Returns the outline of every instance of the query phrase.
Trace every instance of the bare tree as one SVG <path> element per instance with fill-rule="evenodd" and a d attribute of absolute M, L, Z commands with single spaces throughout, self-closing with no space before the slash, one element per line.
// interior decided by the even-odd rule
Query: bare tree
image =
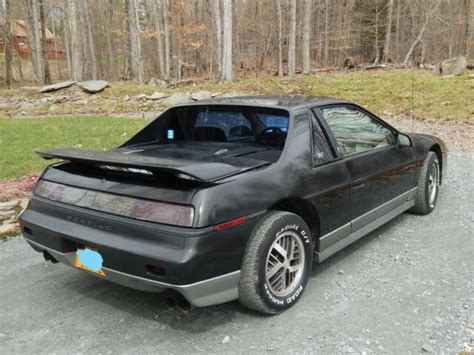
<path fill-rule="evenodd" d="M 163 26 L 164 38 L 165 65 L 165 78 L 169 80 L 171 73 L 171 56 L 170 37 L 169 14 L 169 0 L 163 0 L 162 7 Z"/>
<path fill-rule="evenodd" d="M 468 56 L 469 58 L 472 39 L 472 35 L 473 17 L 472 10 L 473 4 L 472 0 L 464 0 L 465 22 L 464 40 L 465 42 L 465 50 L 464 52 L 467 58 Z"/>
<path fill-rule="evenodd" d="M 278 76 L 281 77 L 283 76 L 283 26 L 282 11 L 282 7 L 281 0 L 276 0 L 277 22 L 278 20 Z"/>
<path fill-rule="evenodd" d="M 222 41 L 222 28 L 221 19 L 220 0 L 212 0 L 212 10 L 215 27 L 216 38 L 217 50 L 216 48 L 217 57 L 218 71 L 219 75 L 222 75 L 223 52 Z"/>
<path fill-rule="evenodd" d="M 416 46 L 420 41 L 421 40 L 424 33 L 434 14 L 435 14 L 441 3 L 441 0 L 435 0 L 435 2 L 433 6 L 429 9 L 427 14 L 426 15 L 425 20 L 420 30 L 418 35 L 415 40 L 414 40 L 407 53 L 403 62 L 404 65 L 407 65 L 411 55 L 412 55 L 413 51 Z"/>
<path fill-rule="evenodd" d="M 70 43 L 68 53 L 70 65 L 70 78 L 76 81 L 83 81 L 83 46 L 82 31 L 80 31 L 78 22 L 79 14 L 79 10 L 77 6 L 76 0 L 66 0 L 66 9 L 67 7 L 66 16 L 66 25 L 69 38 L 66 40 Z"/>
<path fill-rule="evenodd" d="M 387 15 L 386 24 L 385 37 L 385 41 L 383 53 L 383 62 L 388 62 L 390 58 L 389 59 L 390 49 L 391 32 L 392 26 L 392 19 L 394 0 L 389 0 L 387 7 Z"/>
<path fill-rule="evenodd" d="M 329 60 L 329 33 L 328 29 L 329 15 L 329 0 L 325 0 L 325 10 L 324 29 L 325 36 L 324 53 L 324 64 L 327 65 Z"/>
<path fill-rule="evenodd" d="M 293 0 L 289 2 L 289 23 L 288 46 L 288 76 L 291 76 L 295 74 L 296 52 L 296 18 L 297 0 Z"/>
<path fill-rule="evenodd" d="M 223 10 L 223 56 L 221 81 L 233 81 L 232 58 L 232 45 L 233 47 L 232 38 L 233 23 L 232 18 L 232 0 L 222 0 Z"/>
<path fill-rule="evenodd" d="M 45 83 L 44 72 L 41 38 L 39 24 L 40 26 L 39 12 L 37 0 L 26 0 L 26 2 L 28 13 L 28 21 L 30 36 L 30 45 L 32 52 L 32 59 L 35 77 L 36 82 L 40 85 L 42 85 Z"/>
<path fill-rule="evenodd" d="M 137 4 L 137 0 L 126 0 L 126 5 L 128 24 L 128 43 L 130 66 L 130 72 L 132 79 L 137 80 L 142 83 L 143 81 L 143 71 L 141 53 L 141 42 L 139 34 L 140 30 L 138 12 Z"/>
<path fill-rule="evenodd" d="M 312 0 L 304 0 L 303 5 L 303 22 L 302 45 L 302 58 L 303 74 L 310 74 L 310 44 L 311 26 Z"/>
<path fill-rule="evenodd" d="M 150 12 L 151 12 L 151 17 L 153 26 L 154 34 L 156 38 L 157 49 L 158 53 L 159 71 L 161 77 L 165 77 L 165 58 L 163 38 L 163 33 L 162 26 L 163 28 L 162 13 L 163 15 L 161 1 L 155 0 L 147 0 L 147 4 Z"/>
<path fill-rule="evenodd" d="M 41 37 L 41 42 L 42 50 L 41 54 L 44 67 L 44 80 L 46 84 L 51 84 L 51 77 L 49 64 L 48 51 L 48 45 L 46 33 L 46 24 L 44 10 L 44 0 L 38 0 L 39 10 L 40 23 Z"/>
<path fill-rule="evenodd" d="M 9 89 L 12 85 L 13 80 L 12 73 L 12 42 L 11 37 L 12 39 L 11 30 L 11 13 L 10 0 L 5 0 L 5 41 L 4 45 L 5 61 L 5 84 Z"/>
<path fill-rule="evenodd" d="M 92 23 L 90 18 L 89 1 L 87 0 L 81 0 L 80 2 L 82 6 L 82 27 L 85 33 L 84 50 L 85 56 L 89 64 L 87 78 L 95 80 L 98 78 L 98 74 L 97 57 L 95 51 L 95 44 L 94 37 L 92 33 Z"/>

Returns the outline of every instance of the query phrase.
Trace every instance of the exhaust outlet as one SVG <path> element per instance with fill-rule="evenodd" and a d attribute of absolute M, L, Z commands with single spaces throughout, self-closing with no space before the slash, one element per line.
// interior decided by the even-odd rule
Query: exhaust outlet
<path fill-rule="evenodd" d="M 188 313 L 192 311 L 193 307 L 187 299 L 179 293 L 177 293 L 173 292 L 167 296 L 165 300 L 166 304 L 169 308 L 178 309 L 184 313 Z"/>
<path fill-rule="evenodd" d="M 43 252 L 43 256 L 45 260 L 45 261 L 49 261 L 54 264 L 58 263 L 58 260 L 54 258 L 51 254 L 44 250 Z"/>

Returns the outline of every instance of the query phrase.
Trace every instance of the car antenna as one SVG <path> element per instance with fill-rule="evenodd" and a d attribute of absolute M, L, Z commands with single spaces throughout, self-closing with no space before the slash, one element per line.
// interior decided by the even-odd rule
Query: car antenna
<path fill-rule="evenodd" d="M 414 129 L 414 119 L 415 99 L 415 63 L 414 52 L 416 51 L 412 51 L 412 73 L 411 77 L 412 81 L 411 94 L 411 111 L 410 109 L 411 117 L 411 133 L 413 133 Z"/>

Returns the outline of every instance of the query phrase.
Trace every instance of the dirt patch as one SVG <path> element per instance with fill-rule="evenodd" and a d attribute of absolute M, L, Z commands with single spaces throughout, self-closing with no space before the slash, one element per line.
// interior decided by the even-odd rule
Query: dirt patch
<path fill-rule="evenodd" d="M 39 175 L 27 175 L 19 178 L 11 179 L 0 181 L 0 202 L 10 201 L 14 199 L 20 199 L 29 197 L 38 179 Z"/>

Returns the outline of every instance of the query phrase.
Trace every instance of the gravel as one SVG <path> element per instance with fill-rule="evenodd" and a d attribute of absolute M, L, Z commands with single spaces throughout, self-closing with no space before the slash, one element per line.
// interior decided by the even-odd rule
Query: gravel
<path fill-rule="evenodd" d="M 148 294 L 109 283 L 63 265 L 47 263 L 20 238 L 12 238 L 0 244 L 0 320 L 0 347 L 3 353 L 152 353 L 210 353 L 231 352 L 266 353 L 335 352 L 416 353 L 473 351 L 474 325 L 474 258 L 474 159 L 463 157 L 449 157 L 449 174 L 441 190 L 437 209 L 429 216 L 402 215 L 319 265 L 315 266 L 304 296 L 295 307 L 278 316 L 264 316 L 245 309 L 237 302 L 185 312 L 167 307 L 164 294 Z"/>

